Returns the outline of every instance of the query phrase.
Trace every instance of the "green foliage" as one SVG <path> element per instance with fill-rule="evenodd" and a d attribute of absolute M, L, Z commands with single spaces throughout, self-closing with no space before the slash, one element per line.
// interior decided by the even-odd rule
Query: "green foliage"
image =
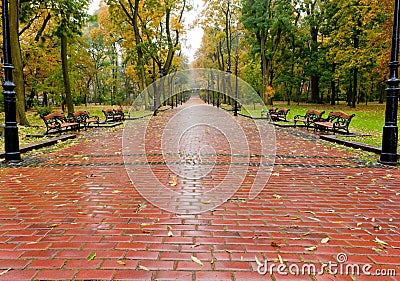
<path fill-rule="evenodd" d="M 41 107 L 37 106 L 35 107 L 36 111 L 35 115 L 37 116 L 46 115 L 47 115 L 51 113 L 52 113 L 53 109 L 53 107 L 51 106 L 45 106 Z"/>

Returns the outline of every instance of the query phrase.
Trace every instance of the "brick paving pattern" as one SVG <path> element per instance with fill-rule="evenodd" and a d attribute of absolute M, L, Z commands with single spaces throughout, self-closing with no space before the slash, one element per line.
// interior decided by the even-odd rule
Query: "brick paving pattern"
<path fill-rule="evenodd" d="M 277 128 L 275 165 L 268 184 L 254 200 L 248 200 L 248 192 L 258 167 L 250 165 L 242 186 L 227 202 L 209 211 L 199 214 L 175 214 L 161 209 L 144 200 L 131 183 L 125 169 L 122 145 L 123 129 L 103 130 L 88 136 L 77 144 L 52 152 L 27 157 L 21 168 L 0 167 L 0 280 L 400 280 L 400 177 L 399 169 L 373 163 L 361 153 L 338 149 L 296 130 Z M 162 156 L 160 137 L 163 127 L 181 108 L 164 112 L 151 120 L 146 141 L 146 155 L 135 155 L 140 159 L 146 159 L 161 182 L 167 185 L 171 179 Z M 371 276 L 336 272 L 323 268 L 324 273 L 294 275 L 287 270 L 313 264 L 318 271 L 324 264 L 337 263 L 338 253 L 346 259 L 341 265 L 370 266 L 369 272 L 396 272 L 397 276 Z M 216 163 L 212 171 L 214 177 L 201 183 L 177 180 L 176 189 L 193 188 L 208 189 L 226 175 L 226 164 L 233 159 L 225 148 L 226 141 L 216 142 L 215 155 L 210 159 Z M 237 117 L 250 141 L 251 164 L 260 160 L 260 148 L 252 144 L 253 120 Z M 267 260 L 267 266 L 274 265 L 274 271 L 261 276 L 256 269 Z M 287 275 L 277 272 L 278 266 L 286 267 Z"/>

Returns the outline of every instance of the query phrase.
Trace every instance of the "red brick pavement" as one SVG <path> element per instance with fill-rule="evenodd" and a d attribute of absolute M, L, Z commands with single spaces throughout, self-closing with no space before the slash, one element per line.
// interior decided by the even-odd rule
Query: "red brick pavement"
<path fill-rule="evenodd" d="M 112 129 L 86 138 L 75 145 L 53 152 L 36 155 L 37 161 L 20 168 L 0 168 L 0 280 L 400 280 L 400 273 L 400 176 L 399 169 L 382 166 L 363 160 L 362 153 L 340 150 L 314 139 L 296 135 L 295 131 L 280 129 L 276 132 L 277 154 L 271 178 L 262 192 L 253 201 L 247 198 L 256 167 L 250 169 L 240 190 L 226 203 L 205 213 L 180 215 L 161 210 L 142 198 L 132 185 L 125 170 L 121 146 L 122 129 Z M 322 264 L 337 263 L 336 257 L 340 252 L 347 260 L 342 265 L 371 266 L 369 273 L 395 271 L 398 276 L 350 276 L 343 270 L 335 273 L 336 268 L 321 274 L 286 275 L 276 272 L 279 266 L 294 270 L 305 265 L 320 269 Z M 150 125 L 148 144 L 153 154 L 148 155 L 149 162 L 155 160 L 160 148 L 159 135 L 163 125 L 177 109 L 159 114 Z M 163 183 L 168 184 L 169 176 L 161 162 L 151 167 Z M 251 120 L 238 117 L 250 140 L 254 127 Z M 274 266 L 274 272 L 259 275 L 255 256 L 260 263 Z M 224 165 L 213 168 L 222 176 Z M 251 147 L 251 153 L 257 154 L 259 148 Z M 185 184 L 179 181 L 178 187 Z M 217 158 L 223 162 L 227 159 Z"/>

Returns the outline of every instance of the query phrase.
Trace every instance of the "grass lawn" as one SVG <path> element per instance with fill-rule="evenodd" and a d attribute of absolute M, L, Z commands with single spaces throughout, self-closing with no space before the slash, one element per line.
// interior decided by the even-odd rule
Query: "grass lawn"
<path fill-rule="evenodd" d="M 23 126 L 19 125 L 18 128 L 20 147 L 24 146 L 31 143 L 40 141 L 48 137 L 46 136 L 42 138 L 31 137 L 27 137 L 27 135 L 38 135 L 42 134 L 46 132 L 46 128 L 43 120 L 36 114 L 36 110 L 31 110 L 27 112 L 27 117 L 30 123 L 30 126 Z M 102 110 L 108 108 L 117 108 L 117 106 L 112 107 L 109 105 L 92 105 L 86 106 L 83 105 L 79 106 L 74 106 L 75 111 L 79 111 L 82 110 L 90 112 L 90 116 L 98 116 L 100 119 L 100 121 L 104 121 L 105 118 Z M 123 107 L 125 113 L 129 112 L 129 117 L 133 118 L 143 116 L 151 113 L 150 111 L 138 110 L 130 111 L 130 107 Z M 4 138 L 0 136 L 0 152 L 4 152 Z M 0 124 L 4 124 L 4 112 L 0 112 Z M 52 112 L 62 112 L 61 107 L 54 107 Z M 49 138 L 54 137 L 52 134 Z"/>
<path fill-rule="evenodd" d="M 327 104 L 300 104 L 292 103 L 288 105 L 284 102 L 274 102 L 274 107 L 280 108 L 284 107 L 290 109 L 290 110 L 287 116 L 288 120 L 293 120 L 295 115 L 304 115 L 307 110 L 314 109 L 325 111 L 324 117 L 326 117 L 330 111 L 342 111 L 350 114 L 354 113 L 355 115 L 350 124 L 349 128 L 351 132 L 359 134 L 364 136 L 341 136 L 344 138 L 355 141 L 360 142 L 379 147 L 381 146 L 382 130 L 385 120 L 385 108 L 386 104 L 381 104 L 374 102 L 367 105 L 363 104 L 358 104 L 356 108 L 350 108 L 343 102 L 334 106 Z M 257 117 L 261 116 L 261 105 L 256 105 L 254 110 L 254 105 L 250 105 L 244 109 L 242 107 L 242 113 Z M 398 119 L 400 116 L 398 113 Z"/>

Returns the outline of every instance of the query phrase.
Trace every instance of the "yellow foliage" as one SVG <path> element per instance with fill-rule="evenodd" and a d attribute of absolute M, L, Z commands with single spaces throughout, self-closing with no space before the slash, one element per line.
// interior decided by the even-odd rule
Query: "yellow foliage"
<path fill-rule="evenodd" d="M 267 85 L 267 87 L 265 95 L 266 97 L 270 98 L 274 97 L 275 93 L 275 89 L 271 88 L 273 87 L 269 85 Z"/>

